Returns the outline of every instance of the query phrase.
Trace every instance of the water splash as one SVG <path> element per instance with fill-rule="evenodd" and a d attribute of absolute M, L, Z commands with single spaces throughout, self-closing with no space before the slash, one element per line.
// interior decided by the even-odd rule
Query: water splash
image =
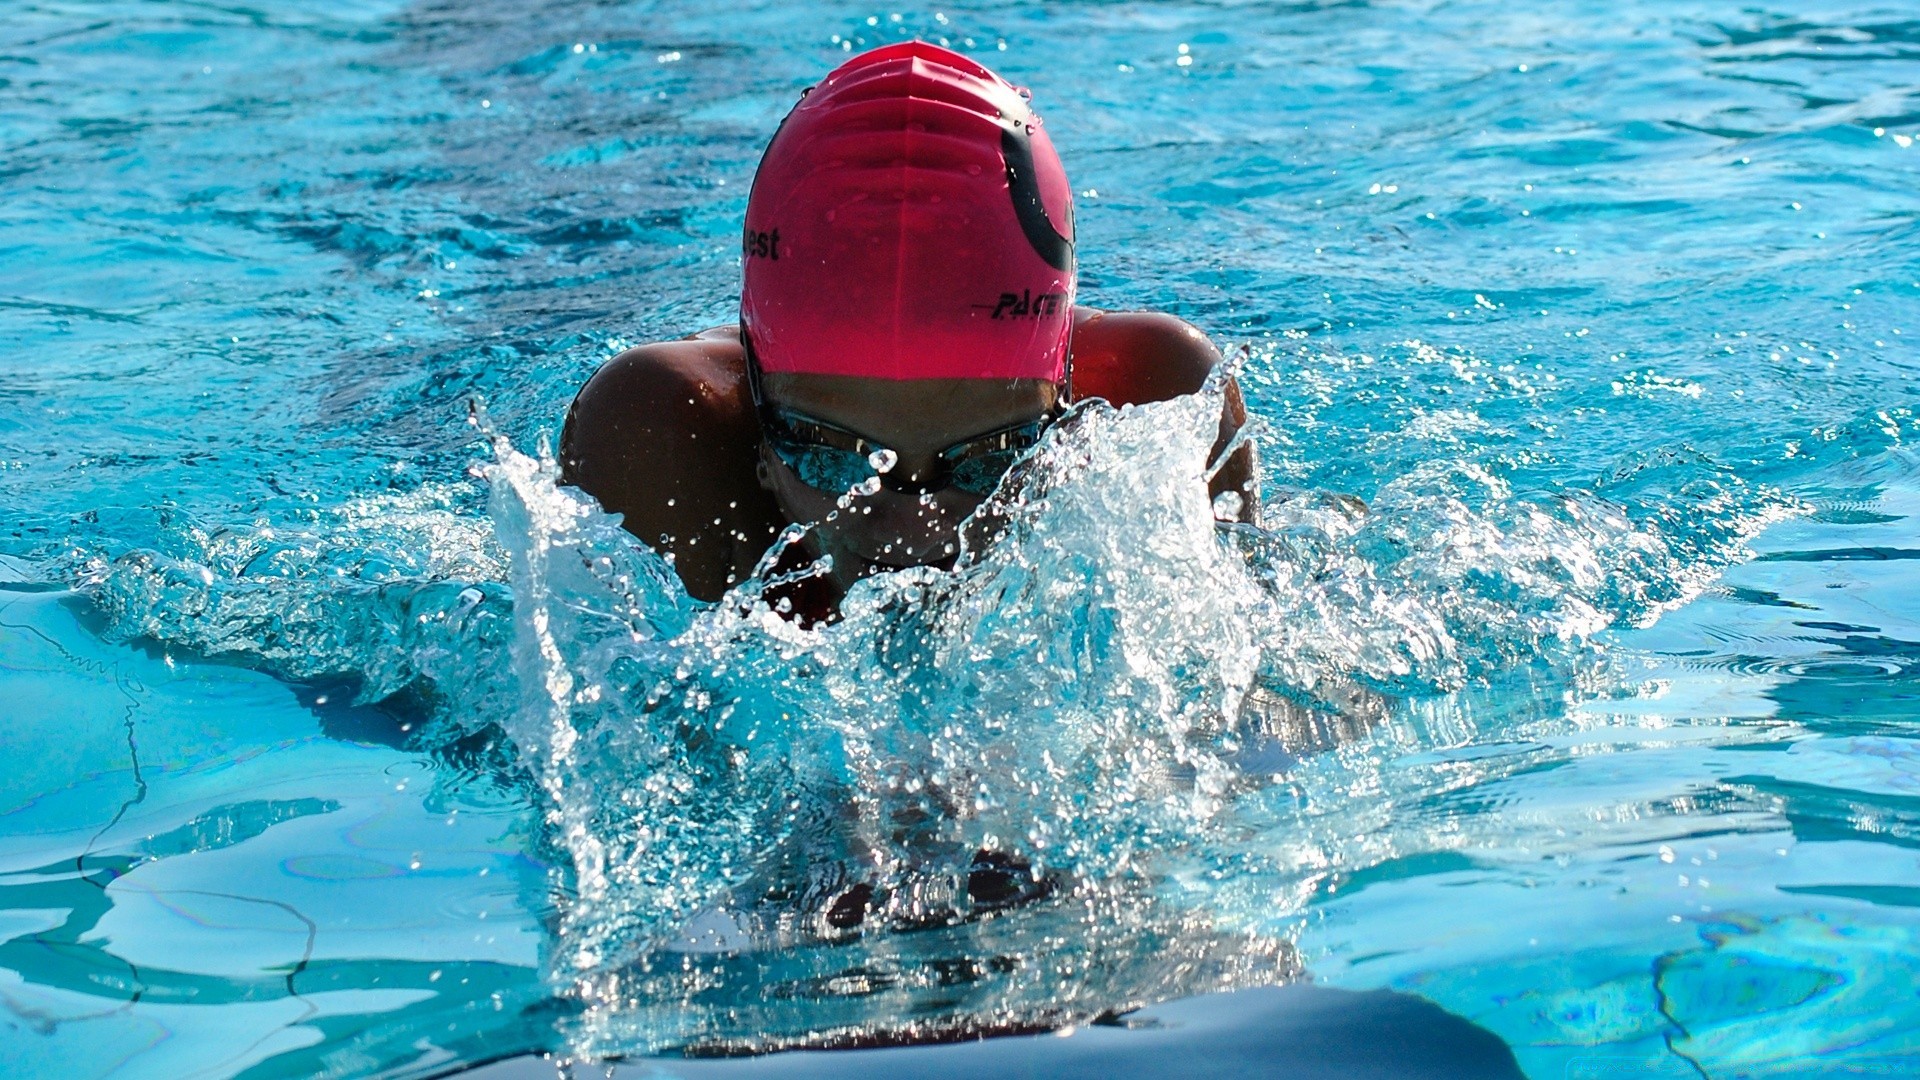
<path fill-rule="evenodd" d="M 1618 621 L 1644 621 L 1701 588 L 1754 530 L 1793 505 L 1688 454 L 1649 457 L 1580 490 L 1528 491 L 1476 461 L 1437 457 L 1386 481 L 1368 507 L 1353 496 L 1274 483 L 1262 493 L 1258 525 L 1227 523 L 1205 489 L 1222 386 L 1190 397 L 1126 409 L 1088 402 L 1063 419 L 988 501 L 952 572 L 924 568 L 874 576 L 852 588 L 838 622 L 801 628 L 768 604 L 772 561 L 716 606 L 691 602 L 666 563 L 577 491 L 561 487 L 548 454 L 524 454 L 477 416 L 493 457 L 478 470 L 490 516 L 471 513 L 483 491 L 461 484 L 351 502 L 288 524 L 217 529 L 171 514 L 151 548 L 86 556 L 78 571 L 117 634 L 265 664 L 295 678 L 350 677 L 370 702 L 407 691 L 427 703 L 433 721 L 416 736 L 429 749 L 477 731 L 500 731 L 541 807 L 566 894 L 549 963 L 557 987 L 583 1004 L 573 1043 L 585 1055 L 706 1045 L 751 1048 L 1076 1022 L 1129 1003 L 1292 976 L 1294 920 L 1327 876 L 1461 842 L 1457 826 L 1408 809 L 1457 783 L 1443 767 L 1388 767 L 1394 757 L 1489 738 L 1488 722 L 1433 712 L 1429 695 L 1528 669 L 1561 694 L 1597 632 Z"/>
<path fill-rule="evenodd" d="M 116 637 L 153 639 L 204 655 L 238 657 L 298 680 L 345 678 L 356 684 L 358 699 L 376 702 L 416 687 L 442 694 L 453 712 L 497 696 L 507 675 L 500 661 L 512 637 L 505 557 L 494 542 L 490 523 L 460 510 L 472 497 L 471 485 L 429 485 L 405 494 L 364 497 L 290 521 L 211 527 L 176 509 L 157 513 L 144 538 L 151 544 L 122 552 L 80 549 L 70 561 L 69 572 L 94 599 Z"/>
<path fill-rule="evenodd" d="M 1366 513 L 1348 496 L 1283 488 L 1269 492 L 1260 526 L 1221 525 L 1204 487 L 1219 387 L 1190 398 L 1122 410 L 1091 403 L 1063 421 L 982 510 L 995 539 L 965 549 L 952 573 L 923 568 L 866 579 L 850 592 L 840 622 L 803 629 L 778 617 L 759 579 L 671 627 L 657 621 L 661 567 L 579 494 L 555 486 L 555 468 L 498 440 L 488 478 L 497 533 L 512 565 L 521 706 L 506 726 L 534 766 L 574 877 L 555 973 L 586 1006 L 577 1043 L 588 1054 L 710 1043 L 761 1048 L 898 1028 L 939 1000 L 944 1021 L 997 1027 L 1084 1019 L 1117 1003 L 1283 976 L 1292 969 L 1284 927 L 1328 869 L 1362 866 L 1392 850 L 1325 821 L 1282 776 L 1305 754 L 1366 733 L 1404 699 L 1586 649 L 1590 636 L 1618 619 L 1644 620 L 1705 582 L 1694 538 L 1666 534 L 1599 492 L 1521 492 L 1474 465 L 1434 464 L 1387 484 Z M 1718 491 L 1702 505 L 1729 538 L 1748 534 L 1785 505 L 1773 496 Z M 1029 903 L 1005 911 L 972 895 L 968 871 L 994 852 Z M 1384 784 L 1379 757 L 1363 753 L 1319 775 L 1358 798 Z M 1300 824 L 1293 842 L 1250 849 L 1244 831 Z M 959 958 L 968 966 L 963 990 L 931 973 Z M 767 986 L 792 988 L 767 1006 Z"/>

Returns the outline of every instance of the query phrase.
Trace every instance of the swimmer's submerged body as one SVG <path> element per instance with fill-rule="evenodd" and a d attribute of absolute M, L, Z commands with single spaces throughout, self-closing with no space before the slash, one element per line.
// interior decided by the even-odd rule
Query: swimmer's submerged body
<path fill-rule="evenodd" d="M 563 478 L 623 517 L 627 529 L 670 559 L 692 596 L 712 601 L 753 572 L 778 534 L 791 523 L 811 526 L 790 563 L 826 556 L 826 570 L 781 596 L 801 618 L 828 618 L 851 583 L 876 570 L 951 563 L 963 523 L 1069 400 L 1102 398 L 1118 406 L 1167 399 L 1199 390 L 1221 358 L 1202 332 L 1169 314 L 1095 311 L 1075 304 L 1072 205 L 1064 170 L 1025 95 L 968 57 L 911 41 L 856 56 L 806 94 L 778 130 L 756 174 L 743 239 L 741 323 L 629 350 L 605 364 L 583 387 L 568 414 L 560 452 Z M 1244 445 L 1212 476 L 1212 492 L 1240 492 L 1243 517 L 1253 515 L 1253 452 Z M 1246 418 L 1237 388 L 1228 384 L 1216 453 L 1223 451 Z"/>

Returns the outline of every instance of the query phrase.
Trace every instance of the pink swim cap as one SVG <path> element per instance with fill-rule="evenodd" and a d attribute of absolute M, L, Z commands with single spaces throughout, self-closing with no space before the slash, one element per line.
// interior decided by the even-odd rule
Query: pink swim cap
<path fill-rule="evenodd" d="M 1075 292 L 1071 194 L 1060 159 L 1021 91 L 968 57 L 918 41 L 884 46 L 849 60 L 803 97 L 773 137 L 756 174 L 746 213 L 741 326 L 761 370 L 901 379 L 971 378 L 1064 380 Z"/>

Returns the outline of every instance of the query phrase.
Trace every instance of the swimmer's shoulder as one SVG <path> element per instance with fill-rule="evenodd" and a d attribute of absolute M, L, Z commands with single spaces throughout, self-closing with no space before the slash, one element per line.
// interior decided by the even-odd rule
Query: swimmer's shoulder
<path fill-rule="evenodd" d="M 579 391 L 569 411 L 569 422 L 607 420 L 663 421 L 669 423 L 685 412 L 736 411 L 747 401 L 743 350 L 738 343 L 737 327 L 718 327 L 681 339 L 647 343 L 626 350 L 604 363 Z M 630 406 L 643 401 L 663 408 L 665 412 L 634 417 Z"/>
<path fill-rule="evenodd" d="M 1074 397 L 1100 397 L 1119 405 L 1165 400 L 1199 390 L 1222 356 L 1206 335 L 1187 321 L 1166 313 L 1147 311 L 1106 311 L 1076 305 L 1072 344 Z"/>
<path fill-rule="evenodd" d="M 628 349 L 604 363 L 581 388 L 569 409 L 562 439 L 562 469 L 570 477 L 580 470 L 616 461 L 634 449 L 651 450 L 659 439 L 695 441 L 701 433 L 712 432 L 710 438 L 724 440 L 730 433 L 752 435 L 751 399 L 746 382 L 743 354 L 734 328 L 715 328 L 683 339 L 649 343 Z M 734 331 L 731 339 L 721 332 Z"/>
<path fill-rule="evenodd" d="M 593 495 L 607 511 L 623 515 L 627 530 L 673 559 L 690 592 L 703 599 L 715 599 L 766 546 L 778 523 L 755 474 L 758 432 L 736 327 L 721 327 L 677 340 L 651 343 L 628 349 L 603 364 L 579 391 L 568 412 L 562 432 L 560 458 L 562 481 Z"/>
<path fill-rule="evenodd" d="M 1176 316 L 1151 311 L 1107 312 L 1076 306 L 1072 344 L 1072 393 L 1076 399 L 1101 398 L 1117 406 L 1163 401 L 1199 391 L 1223 357 L 1202 331 Z M 1240 497 L 1238 516 L 1243 521 L 1257 520 L 1257 478 L 1253 447 L 1241 444 L 1213 473 L 1208 486 L 1214 496 L 1230 491 Z M 1225 387 L 1219 431 L 1210 459 L 1226 452 L 1248 417 L 1237 383 L 1229 380 Z"/>

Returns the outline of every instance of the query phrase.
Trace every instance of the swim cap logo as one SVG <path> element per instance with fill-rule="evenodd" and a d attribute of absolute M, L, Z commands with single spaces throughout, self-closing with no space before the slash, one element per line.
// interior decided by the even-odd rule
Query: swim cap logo
<path fill-rule="evenodd" d="M 1003 292 L 992 308 L 990 317 L 994 319 L 1039 318 L 1060 313 L 1067 303 L 1067 294 L 1063 292 L 1045 292 L 1035 296 L 1026 288 L 1019 293 Z M 984 308 L 989 306 L 982 304 L 974 307 Z"/>
<path fill-rule="evenodd" d="M 1038 181 L 1038 172 L 1027 127 L 1015 119 L 1003 128 L 1001 141 L 1008 188 L 1019 225 L 1034 251 L 1053 269 L 1071 274 L 1073 266 L 1073 242 L 1057 231 L 1045 208 Z M 1068 228 L 1071 233 L 1071 202 L 1068 206 L 1069 221 Z"/>
<path fill-rule="evenodd" d="M 780 235 L 779 228 L 766 231 L 758 231 L 746 229 L 743 236 L 743 258 L 763 257 L 776 262 L 779 258 L 778 244 Z"/>

